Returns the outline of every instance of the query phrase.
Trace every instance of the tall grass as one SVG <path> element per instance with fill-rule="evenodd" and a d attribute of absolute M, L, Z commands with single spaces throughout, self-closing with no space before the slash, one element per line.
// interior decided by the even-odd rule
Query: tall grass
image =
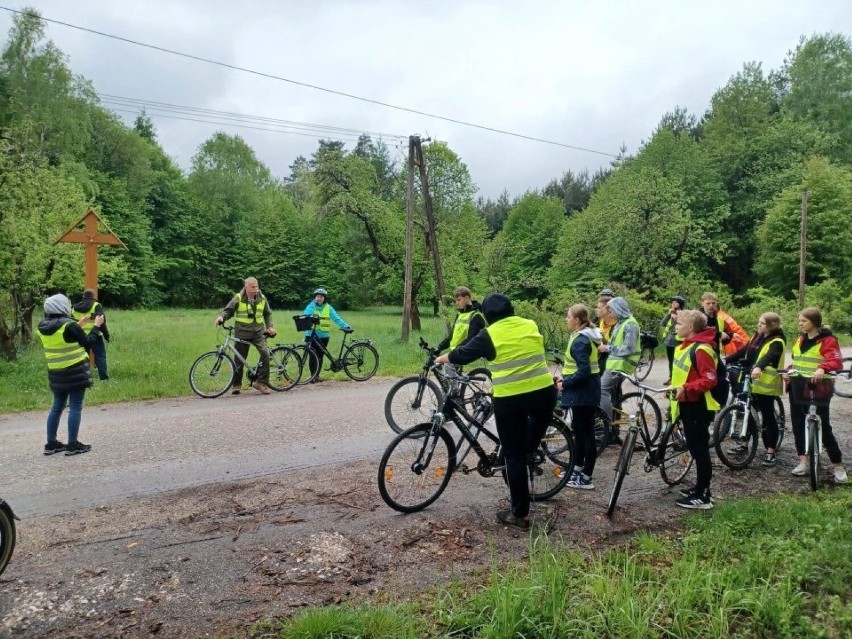
<path fill-rule="evenodd" d="M 221 335 L 213 325 L 217 310 L 180 309 L 123 311 L 106 309 L 112 340 L 107 346 L 110 381 L 105 384 L 97 381 L 86 397 L 87 404 L 180 396 L 192 394 L 188 380 L 189 367 L 199 355 L 214 348 Z M 401 343 L 401 308 L 383 307 L 365 311 L 341 312 L 342 317 L 356 329 L 352 337 L 372 339 L 380 355 L 378 376 L 401 376 L 417 373 L 423 362 L 418 344 L 419 333 L 412 333 L 408 344 Z M 0 360 L 0 412 L 6 412 L 50 407 L 51 395 L 48 387 L 46 363 L 37 336 L 33 345 L 20 353 L 18 360 L 10 362 Z M 291 316 L 302 313 L 300 309 L 275 311 L 272 318 L 279 333 L 269 344 L 301 342 L 305 337 L 295 329 Z M 444 335 L 444 323 L 424 310 L 422 314 L 423 336 L 431 344 L 436 344 Z M 329 350 L 337 356 L 342 334 L 334 325 Z M 343 372 L 335 374 L 322 374 L 325 379 L 347 379 Z M 248 361 L 253 364 L 258 356 L 252 348 Z"/>

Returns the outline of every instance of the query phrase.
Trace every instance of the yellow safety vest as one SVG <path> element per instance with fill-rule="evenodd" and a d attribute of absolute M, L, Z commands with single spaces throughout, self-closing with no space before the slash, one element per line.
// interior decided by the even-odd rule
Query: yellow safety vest
<path fill-rule="evenodd" d="M 65 322 L 61 328 L 51 335 L 47 335 L 38 330 L 37 331 L 42 343 L 49 370 L 59 370 L 67 368 L 88 360 L 87 352 L 77 342 L 69 343 L 64 341 L 64 333 L 66 328 L 69 323 L 73 323 L 72 319 Z"/>
<path fill-rule="evenodd" d="M 475 316 L 483 317 L 482 313 L 476 309 L 463 313 L 459 313 L 454 324 L 450 345 L 450 349 L 454 349 L 468 338 L 469 328 L 471 320 Z"/>
<path fill-rule="evenodd" d="M 792 357 L 793 367 L 807 377 L 811 377 L 825 360 L 820 352 L 821 342 L 814 343 L 810 348 L 805 351 L 801 351 L 801 344 L 804 336 L 799 336 L 792 348 Z"/>
<path fill-rule="evenodd" d="M 759 377 L 752 382 L 752 391 L 754 394 L 774 396 L 781 396 L 783 392 L 783 385 L 781 377 L 777 373 L 777 365 L 763 368 Z M 775 342 L 780 342 L 782 346 L 782 353 L 778 363 L 779 366 L 784 360 L 784 340 L 780 337 L 776 337 L 766 342 L 762 347 L 758 355 L 758 361 L 765 356 L 768 351 L 771 344 Z"/>
<path fill-rule="evenodd" d="M 235 323 L 247 324 L 264 323 L 264 312 L 266 305 L 266 300 L 265 296 L 261 294 L 260 298 L 254 306 L 254 316 L 250 318 L 249 313 L 253 307 L 252 303 L 243 301 L 241 294 L 236 294 L 237 301 L 234 316 Z"/>
<path fill-rule="evenodd" d="M 317 330 L 325 332 L 330 332 L 331 326 L 330 306 L 327 304 L 323 304 L 322 307 L 315 306 L 312 315 L 319 317 L 319 323 L 317 326 Z"/>
<path fill-rule="evenodd" d="M 78 321 L 88 314 L 91 320 L 81 327 L 87 336 L 95 327 L 93 314 L 98 303 L 97 300 L 93 300 L 90 309 L 82 312 L 73 310 L 71 315 L 73 319 Z"/>
<path fill-rule="evenodd" d="M 692 359 L 691 354 L 693 343 L 687 346 L 679 345 L 675 347 L 674 359 L 672 369 L 671 387 L 676 388 L 685 384 L 692 366 Z M 710 391 L 705 391 L 704 396 L 707 408 L 712 411 L 719 411 L 720 405 L 713 397 Z M 701 350 L 709 354 L 713 358 L 714 366 L 718 363 L 718 355 L 708 344 L 697 344 L 696 351 Z M 676 420 L 679 414 L 679 403 L 671 398 L 670 403 L 672 421 Z"/>
<path fill-rule="evenodd" d="M 605 366 L 606 370 L 614 370 L 623 372 L 627 374 L 632 374 L 638 365 L 640 345 L 638 337 L 639 329 L 639 325 L 636 319 L 631 316 L 616 326 L 613 332 L 611 342 L 611 347 L 617 347 L 624 344 L 625 328 L 628 324 L 634 324 L 637 328 L 637 341 L 635 347 L 636 350 L 631 354 L 626 356 L 615 355 L 610 351 L 606 360 Z"/>
<path fill-rule="evenodd" d="M 486 328 L 495 348 L 496 357 L 489 366 L 492 373 L 493 396 L 497 398 L 517 395 L 541 389 L 553 385 L 553 380 L 546 364 L 544 349 L 544 341 L 534 321 L 515 316 L 510 316 L 497 322 Z"/>
<path fill-rule="evenodd" d="M 563 376 L 567 376 L 576 373 L 578 369 L 577 363 L 571 354 L 571 348 L 575 339 L 580 335 L 579 331 L 571 334 L 565 353 L 563 370 L 562 371 Z M 590 347 L 590 365 L 592 374 L 600 374 L 599 361 L 599 353 L 594 343 L 589 339 Z"/>

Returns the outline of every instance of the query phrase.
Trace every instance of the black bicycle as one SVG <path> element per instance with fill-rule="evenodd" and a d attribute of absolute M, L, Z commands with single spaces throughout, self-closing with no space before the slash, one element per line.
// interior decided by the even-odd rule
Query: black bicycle
<path fill-rule="evenodd" d="M 20 519 L 14 515 L 10 505 L 2 499 L 0 499 L 0 576 L 4 572 L 10 561 L 16 542 L 16 531 L 15 520 Z"/>
<path fill-rule="evenodd" d="M 355 329 L 342 329 L 344 334 L 339 353 L 336 357 L 331 353 L 325 345 L 316 338 L 316 329 L 319 322 L 319 317 L 311 315 L 298 315 L 293 317 L 298 331 L 312 331 L 306 338 L 304 347 L 299 351 L 302 358 L 302 371 L 300 383 L 309 383 L 315 380 L 320 373 L 319 356 L 321 352 L 327 359 L 329 363 L 327 370 L 334 372 L 342 371 L 351 379 L 355 381 L 365 381 L 369 379 L 376 373 L 379 363 L 379 354 L 369 339 L 353 340 L 347 344 L 347 338 Z"/>
<path fill-rule="evenodd" d="M 646 331 L 640 331 L 640 346 L 639 361 L 634 376 L 637 381 L 644 381 L 647 377 L 652 369 L 655 357 L 655 350 L 659 343 L 658 339 L 653 333 Z"/>
<path fill-rule="evenodd" d="M 473 391 L 474 415 L 469 414 L 462 402 L 460 393 L 454 392 L 445 395 L 439 411 L 435 412 L 430 421 L 416 425 L 397 435 L 384 452 L 378 467 L 378 485 L 381 496 L 389 507 L 403 513 L 417 512 L 432 504 L 444 491 L 452 475 L 458 468 L 464 475 L 476 471 L 483 477 L 504 476 L 505 463 L 498 437 L 487 429 L 484 422 L 492 411 L 490 394 L 483 391 Z M 538 501 L 549 499 L 558 493 L 569 481 L 574 458 L 573 439 L 569 427 L 555 415 L 549 424 L 541 443 L 528 460 L 528 470 L 531 500 Z M 458 448 L 465 444 L 475 453 L 478 461 L 475 467 L 464 466 L 459 460 Z M 448 423 L 454 424 L 461 434 L 457 443 L 446 428 Z M 453 374 L 454 380 L 461 386 L 473 383 L 467 376 Z M 494 446 L 488 453 L 478 439 L 483 436 Z"/>

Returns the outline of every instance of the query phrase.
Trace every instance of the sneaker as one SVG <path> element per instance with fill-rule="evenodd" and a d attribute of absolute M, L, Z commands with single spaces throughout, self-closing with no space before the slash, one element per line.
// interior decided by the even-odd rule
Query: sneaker
<path fill-rule="evenodd" d="M 689 495 L 681 498 L 676 501 L 676 504 L 680 507 L 691 509 L 712 509 L 714 505 L 708 493 L 701 494 L 693 493 Z"/>
<path fill-rule="evenodd" d="M 800 462 L 791 472 L 792 475 L 799 476 L 804 476 L 808 474 L 809 469 L 808 465 L 804 462 Z"/>
<path fill-rule="evenodd" d="M 690 486 L 679 489 L 678 493 L 683 497 L 687 497 L 691 495 L 695 492 L 695 486 L 693 485 L 694 486 Z"/>
<path fill-rule="evenodd" d="M 58 440 L 56 441 L 47 443 L 44 447 L 44 455 L 51 455 L 62 452 L 66 450 L 66 445 Z"/>
<path fill-rule="evenodd" d="M 521 518 L 514 515 L 510 509 L 505 511 L 499 511 L 496 516 L 499 521 L 506 525 L 514 526 L 520 528 L 525 529 L 529 528 L 530 523 L 528 518 Z"/>
<path fill-rule="evenodd" d="M 265 395 L 271 394 L 272 391 L 269 388 L 265 383 L 257 381 L 257 382 L 252 383 L 252 387 L 256 390 Z"/>
<path fill-rule="evenodd" d="M 748 447 L 742 443 L 736 442 L 728 449 L 730 453 L 739 454 L 748 452 Z"/>
<path fill-rule="evenodd" d="M 774 453 L 766 453 L 764 460 L 762 461 L 762 465 L 767 466 L 773 466 L 777 464 L 777 459 Z"/>
<path fill-rule="evenodd" d="M 237 383 L 232 383 L 231 388 L 231 394 L 234 395 L 239 395 L 241 391 L 242 382 L 241 384 L 241 382 Z"/>
<path fill-rule="evenodd" d="M 68 456 L 82 454 L 91 451 L 92 447 L 93 446 L 84 444 L 78 441 L 73 442 L 69 442 L 65 450 L 65 455 Z"/>
<path fill-rule="evenodd" d="M 317 383 L 321 383 L 323 380 L 319 377 L 317 376 L 308 383 L 314 384 Z"/>
<path fill-rule="evenodd" d="M 567 484 L 569 488 L 584 490 L 592 490 L 595 488 L 590 478 L 588 478 L 582 474 L 575 474 Z"/>
<path fill-rule="evenodd" d="M 848 477 L 847 472 L 843 466 L 838 465 L 834 467 L 834 481 L 837 483 L 842 483 L 847 481 Z"/>

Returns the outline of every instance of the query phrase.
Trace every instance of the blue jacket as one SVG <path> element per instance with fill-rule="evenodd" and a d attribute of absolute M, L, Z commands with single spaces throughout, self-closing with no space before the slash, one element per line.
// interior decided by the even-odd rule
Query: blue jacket
<path fill-rule="evenodd" d="M 322 310 L 324 306 L 328 306 L 330 313 L 330 319 L 338 325 L 342 329 L 348 329 L 350 327 L 338 314 L 333 307 L 326 303 L 322 305 L 317 305 L 313 299 L 307 306 L 304 311 L 304 315 L 313 315 L 315 309 Z M 331 336 L 327 331 L 321 331 L 317 326 L 316 333 L 316 337 L 327 338 Z M 309 330 L 304 332 L 306 337 L 310 335 L 311 331 Z"/>
<path fill-rule="evenodd" d="M 581 330 L 571 346 L 571 355 L 577 364 L 577 372 L 563 378 L 562 387 L 561 403 L 563 407 L 582 406 L 599 406 L 601 394 L 600 374 L 592 374 L 589 356 L 590 348 L 597 348 L 601 340 L 601 336 L 598 328 L 586 328 Z"/>

